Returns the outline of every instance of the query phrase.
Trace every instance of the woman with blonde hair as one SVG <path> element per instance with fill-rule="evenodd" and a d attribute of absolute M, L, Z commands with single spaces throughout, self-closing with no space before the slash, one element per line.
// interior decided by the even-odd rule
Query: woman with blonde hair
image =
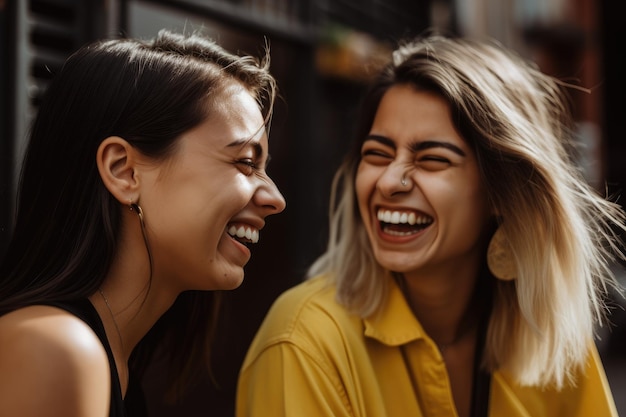
<path fill-rule="evenodd" d="M 250 348 L 239 377 L 237 416 L 531 416 L 617 416 L 616 408 L 594 342 L 594 326 L 606 319 L 605 297 L 608 287 L 617 285 L 610 269 L 613 259 L 625 257 L 618 234 L 625 229 L 623 209 L 598 195 L 585 181 L 574 161 L 573 132 L 563 85 L 496 43 L 431 35 L 400 45 L 365 97 L 355 145 L 334 177 L 328 248 L 309 269 L 310 279 L 283 294 L 273 305 Z"/>

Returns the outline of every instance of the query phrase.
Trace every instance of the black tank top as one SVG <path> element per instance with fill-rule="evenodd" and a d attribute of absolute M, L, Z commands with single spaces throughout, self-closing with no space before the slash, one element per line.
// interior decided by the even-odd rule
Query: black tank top
<path fill-rule="evenodd" d="M 131 376 L 129 382 L 129 386 L 126 395 L 126 399 L 122 396 L 121 387 L 113 354 L 107 338 L 103 324 L 97 312 L 89 300 L 84 299 L 68 302 L 64 302 L 46 303 L 48 305 L 60 308 L 69 312 L 82 320 L 93 330 L 100 340 L 107 353 L 110 367 L 111 377 L 111 389 L 110 410 L 109 417 L 143 417 L 147 416 L 142 390 L 139 383 Z"/>

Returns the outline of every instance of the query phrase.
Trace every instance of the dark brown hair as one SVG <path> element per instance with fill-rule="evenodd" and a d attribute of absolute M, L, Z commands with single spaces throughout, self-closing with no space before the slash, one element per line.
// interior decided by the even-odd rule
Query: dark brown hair
<path fill-rule="evenodd" d="M 113 135 L 122 137 L 141 152 L 156 159 L 168 157 L 180 135 L 199 124 L 209 116 L 213 97 L 229 82 L 241 83 L 256 99 L 268 122 L 276 92 L 275 79 L 268 73 L 269 57 L 261 59 L 231 54 L 212 41 L 198 34 L 182 35 L 162 30 L 154 40 L 144 41 L 129 39 L 104 40 L 81 48 L 68 59 L 49 87 L 33 124 L 21 174 L 14 231 L 6 253 L 0 264 L 0 315 L 27 305 L 61 302 L 87 298 L 100 287 L 117 250 L 122 207 L 103 185 L 97 170 L 95 154 L 102 140 Z M 183 293 L 137 347 L 131 359 L 131 369 L 141 370 L 161 339 L 177 340 L 169 346 L 175 374 L 170 380 L 176 385 L 193 367 L 189 365 L 208 354 L 210 338 L 216 308 L 214 292 L 198 293 Z"/>

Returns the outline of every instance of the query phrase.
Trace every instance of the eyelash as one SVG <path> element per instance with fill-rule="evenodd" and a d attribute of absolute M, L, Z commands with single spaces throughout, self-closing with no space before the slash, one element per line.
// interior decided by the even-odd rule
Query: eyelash
<path fill-rule="evenodd" d="M 376 150 L 366 150 L 362 152 L 362 157 L 371 156 L 388 158 L 391 159 L 391 156 L 384 152 L 383 152 Z"/>
<path fill-rule="evenodd" d="M 437 162 L 441 163 L 450 164 L 451 162 L 449 159 L 441 156 L 431 155 L 427 155 L 419 158 L 416 162 L 420 163 Z M 362 158 L 369 157 L 378 157 L 387 159 L 392 160 L 393 156 L 389 155 L 388 153 L 384 152 L 374 149 L 370 149 L 362 151 Z"/>
<path fill-rule="evenodd" d="M 256 162 L 249 158 L 245 158 L 236 161 L 237 164 L 244 166 L 244 172 L 246 175 L 250 175 L 255 171 L 259 170 L 259 167 Z"/>
<path fill-rule="evenodd" d="M 450 160 L 444 157 L 436 156 L 427 156 L 422 158 L 421 157 L 420 161 L 424 161 L 428 162 L 429 161 L 446 163 L 450 164 Z"/>

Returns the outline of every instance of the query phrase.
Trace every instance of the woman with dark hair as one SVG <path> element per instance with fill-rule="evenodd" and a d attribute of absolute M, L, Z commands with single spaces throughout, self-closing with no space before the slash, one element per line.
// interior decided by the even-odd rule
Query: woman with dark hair
<path fill-rule="evenodd" d="M 276 92 L 275 81 L 268 71 L 269 60 L 231 54 L 200 34 L 182 35 L 163 31 L 152 41 L 125 39 L 101 41 L 80 49 L 68 59 L 50 85 L 33 125 L 22 169 L 14 231 L 0 270 L 0 416 L 123 416 L 134 407 L 136 382 L 159 340 L 169 341 L 173 372 L 171 382 L 178 388 L 209 351 L 211 325 L 215 319 L 215 290 L 233 289 L 241 284 L 250 254 L 249 245 L 257 242 L 266 217 L 284 210 L 285 200 L 267 174 L 268 140 L 266 132 Z"/>
<path fill-rule="evenodd" d="M 400 45 L 366 96 L 354 146 L 335 176 L 331 198 L 329 246 L 311 267 L 308 280 L 283 294 L 274 304 L 254 340 L 240 372 L 236 415 L 247 416 L 399 416 L 616 417 L 616 409 L 594 342 L 594 326 L 604 320 L 606 289 L 617 284 L 610 269 L 612 259 L 625 257 L 618 234 L 626 229 L 622 208 L 598 195 L 574 164 L 571 147 L 572 129 L 562 85 L 498 44 L 431 35 Z"/>

